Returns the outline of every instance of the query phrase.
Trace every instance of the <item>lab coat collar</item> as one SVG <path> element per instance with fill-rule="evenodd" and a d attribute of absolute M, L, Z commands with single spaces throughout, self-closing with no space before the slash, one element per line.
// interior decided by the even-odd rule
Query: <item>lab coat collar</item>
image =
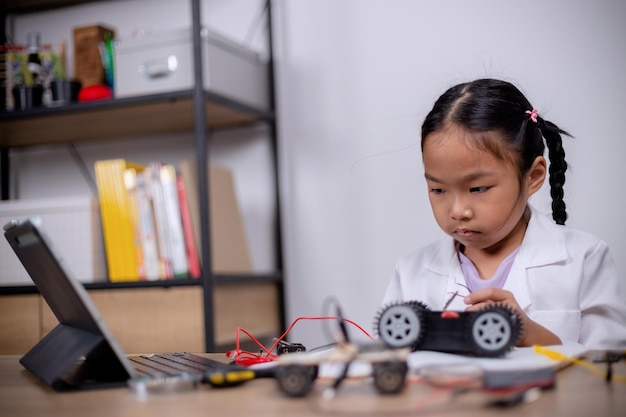
<path fill-rule="evenodd" d="M 527 269 L 555 263 L 565 260 L 568 256 L 564 243 L 563 235 L 555 232 L 554 228 L 562 227 L 555 224 L 543 214 L 530 205 L 531 217 L 521 246 L 503 289 L 513 292 L 520 307 L 524 309 L 531 304 L 527 279 Z M 448 238 L 440 241 L 436 250 L 425 266 L 432 273 L 440 277 L 438 281 L 442 284 L 441 278 L 447 277 L 446 285 L 441 287 L 441 307 L 456 291 L 460 296 L 456 296 L 448 308 L 452 310 L 464 310 L 466 306 L 463 302 L 463 296 L 468 292 L 465 288 L 465 281 L 456 250 L 454 240 Z"/>
<path fill-rule="evenodd" d="M 530 205 L 531 211 L 531 217 L 519 252 L 516 258 L 527 268 L 537 267 L 556 263 L 567 260 L 568 256 L 563 233 L 559 233 L 559 229 L 565 227 L 554 224 L 553 220 Z"/>

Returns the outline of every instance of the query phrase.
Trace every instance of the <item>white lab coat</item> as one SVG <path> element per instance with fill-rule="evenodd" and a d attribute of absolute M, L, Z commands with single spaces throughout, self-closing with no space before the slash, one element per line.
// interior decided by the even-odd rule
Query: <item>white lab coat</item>
<path fill-rule="evenodd" d="M 565 343 L 578 343 L 592 349 L 626 349 L 626 278 L 618 275 L 614 261 L 605 242 L 588 233 L 558 225 L 544 215 L 531 207 L 532 213 L 523 242 L 503 288 L 512 292 L 520 306 L 530 318 L 552 331 Z M 464 287 L 465 281 L 452 238 L 445 238 L 397 260 L 394 274 L 383 299 L 383 306 L 393 302 L 413 300 L 423 301 L 433 310 L 441 310 L 452 293 L 458 291 L 461 296 L 455 298 L 449 309 L 461 311 L 467 307 L 463 302 L 463 296 L 469 291 Z"/>

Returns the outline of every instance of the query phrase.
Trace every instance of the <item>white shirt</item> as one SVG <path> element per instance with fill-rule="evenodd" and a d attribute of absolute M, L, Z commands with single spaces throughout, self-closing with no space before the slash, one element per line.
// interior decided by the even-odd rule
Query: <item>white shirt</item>
<path fill-rule="evenodd" d="M 591 349 L 626 349 L 626 278 L 619 276 L 607 244 L 589 233 L 557 225 L 553 221 L 531 207 L 532 213 L 522 244 L 503 288 L 513 293 L 519 305 L 531 319 L 555 333 L 565 343 L 579 343 Z M 424 301 L 432 310 L 440 310 L 456 290 L 461 295 L 453 300 L 447 309 L 461 311 L 467 307 L 463 302 L 463 296 L 468 293 L 453 239 L 448 237 L 433 243 L 415 252 L 402 257 L 397 261 L 394 274 L 383 299 L 383 304 L 413 300 Z"/>

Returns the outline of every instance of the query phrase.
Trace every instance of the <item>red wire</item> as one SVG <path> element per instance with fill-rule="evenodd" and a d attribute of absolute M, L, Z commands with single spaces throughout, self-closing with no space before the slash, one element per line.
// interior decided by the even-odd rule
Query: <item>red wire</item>
<path fill-rule="evenodd" d="M 237 328 L 236 337 L 236 349 L 232 351 L 227 352 L 227 356 L 233 359 L 235 363 L 246 366 L 258 363 L 270 362 L 276 359 L 277 355 L 273 353 L 278 344 L 289 334 L 297 322 L 304 320 L 336 320 L 340 318 L 333 316 L 310 317 L 305 316 L 296 318 L 282 335 L 276 339 L 272 346 L 268 349 L 251 334 L 246 330 L 240 327 Z M 250 338 L 250 340 L 260 348 L 259 355 L 248 351 L 240 350 L 240 333 L 243 333 Z M 348 319 L 342 319 L 357 328 L 369 338 L 374 339 L 368 332 L 359 325 L 353 321 Z"/>

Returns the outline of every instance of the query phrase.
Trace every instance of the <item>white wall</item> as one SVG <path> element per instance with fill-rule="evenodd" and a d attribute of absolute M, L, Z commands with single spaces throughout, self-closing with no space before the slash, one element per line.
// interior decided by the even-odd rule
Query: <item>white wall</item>
<path fill-rule="evenodd" d="M 565 143 L 570 169 L 566 190 L 571 226 L 586 229 L 606 239 L 612 246 L 621 272 L 626 271 L 624 232 L 620 207 L 626 174 L 621 161 L 626 152 L 621 125 L 624 113 L 626 53 L 622 40 L 626 39 L 626 3 L 621 0 L 575 1 L 568 0 L 509 2 L 494 0 L 415 1 L 411 0 L 274 0 L 281 156 L 288 318 L 332 313 L 321 309 L 324 299 L 331 294 L 340 300 L 345 315 L 369 330 L 397 257 L 427 243 L 441 235 L 432 218 L 422 177 L 419 137 L 420 124 L 435 99 L 450 85 L 480 76 L 502 77 L 519 85 L 542 115 L 577 136 Z M 108 2 L 94 5 L 100 22 L 115 21 L 123 34 L 137 28 L 178 28 L 190 14 L 184 2 L 152 1 L 156 5 L 120 15 L 118 6 L 146 5 L 146 0 Z M 258 9 L 259 0 L 204 0 L 204 18 L 238 40 L 247 39 Z M 327 343 L 321 324 L 302 324 L 295 328 L 292 339 L 313 347 Z M 49 19 L 30 16 L 15 23 L 20 34 L 29 26 L 53 32 Z M 549 201 L 545 193 L 534 201 L 547 212 Z M 21 192 L 33 191 L 32 180 L 20 184 Z M 259 45 L 262 27 L 248 44 Z M 92 24 L 82 12 L 70 17 Z"/>
<path fill-rule="evenodd" d="M 626 3 L 620 0 L 576 1 L 569 0 L 509 2 L 494 0 L 413 1 L 409 0 L 285 0 L 277 2 L 275 24 L 279 32 L 277 52 L 279 91 L 280 133 L 282 141 L 288 265 L 288 303 L 290 317 L 321 312 L 323 299 L 330 294 L 340 299 L 345 314 L 370 328 L 397 257 L 440 237 L 428 205 L 419 150 L 420 124 L 436 98 L 450 85 L 479 77 L 499 77 L 517 84 L 544 116 L 577 137 L 564 143 L 570 167 L 565 188 L 571 227 L 587 229 L 611 243 L 621 273 L 626 269 L 622 197 L 626 175 L 622 161 L 626 151 L 622 122 L 626 109 L 626 48 L 622 47 L 626 34 Z M 316 345 L 322 336 L 319 326 L 294 331 L 294 339 Z M 534 201 L 547 212 L 550 204 L 545 192 Z"/>

